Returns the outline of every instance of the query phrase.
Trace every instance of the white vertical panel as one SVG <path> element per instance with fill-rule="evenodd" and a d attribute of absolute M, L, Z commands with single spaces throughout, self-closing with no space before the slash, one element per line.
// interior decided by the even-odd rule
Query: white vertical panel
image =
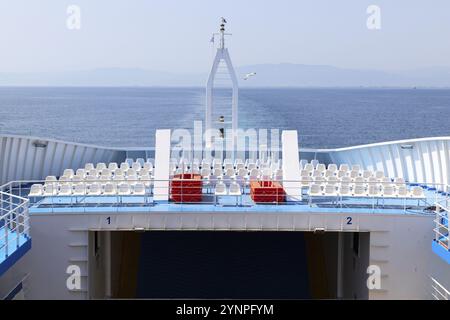
<path fill-rule="evenodd" d="M 154 188 L 154 201 L 169 201 L 169 177 L 170 173 L 169 169 L 170 157 L 170 146 L 171 134 L 170 130 L 167 129 L 163 130 L 156 130 L 155 147 L 155 151 Z"/>
<path fill-rule="evenodd" d="M 301 182 L 299 162 L 298 139 L 298 135 L 296 130 L 284 130 L 282 133 L 282 157 L 283 179 L 284 180 L 283 185 L 285 189 L 287 196 L 287 200 L 293 201 L 297 201 L 301 200 Z"/>

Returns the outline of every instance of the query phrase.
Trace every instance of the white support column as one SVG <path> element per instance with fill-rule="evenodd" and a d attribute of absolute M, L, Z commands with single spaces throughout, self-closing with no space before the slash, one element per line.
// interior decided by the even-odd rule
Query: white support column
<path fill-rule="evenodd" d="M 171 133 L 169 129 L 163 130 L 156 130 L 155 153 L 154 185 L 154 201 L 169 201 L 169 182 L 170 174 L 169 170 L 170 166 L 170 157 Z"/>
<path fill-rule="evenodd" d="M 302 199 L 301 192 L 301 181 L 299 162 L 298 136 L 296 130 L 286 130 L 282 132 L 282 158 L 283 180 L 283 186 L 285 190 L 287 197 L 287 201 L 299 201 Z"/>

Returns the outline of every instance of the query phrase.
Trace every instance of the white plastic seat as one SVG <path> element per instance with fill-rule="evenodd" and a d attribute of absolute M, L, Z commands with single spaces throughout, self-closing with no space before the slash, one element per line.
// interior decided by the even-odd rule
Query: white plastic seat
<path fill-rule="evenodd" d="M 88 176 L 94 177 L 98 177 L 98 171 L 95 169 L 90 169 L 87 173 Z"/>
<path fill-rule="evenodd" d="M 136 183 L 133 188 L 133 195 L 137 195 L 142 196 L 146 194 L 145 187 L 146 186 L 142 183 Z"/>
<path fill-rule="evenodd" d="M 342 164 L 339 166 L 339 170 L 341 171 L 348 172 L 349 170 L 349 165 L 347 164 Z"/>
<path fill-rule="evenodd" d="M 245 169 L 245 167 L 244 163 L 240 163 L 236 164 L 236 169 L 237 171 L 243 169 Z"/>
<path fill-rule="evenodd" d="M 215 186 L 215 194 L 216 196 L 220 196 L 227 195 L 226 185 L 222 182 L 218 182 Z"/>
<path fill-rule="evenodd" d="M 383 177 L 380 182 L 380 185 L 384 187 L 387 186 L 392 185 L 392 182 L 390 178 L 388 177 Z"/>
<path fill-rule="evenodd" d="M 303 170 L 305 166 L 308 162 L 309 161 L 305 159 L 301 159 L 299 163 L 299 166 L 301 170 Z"/>
<path fill-rule="evenodd" d="M 350 177 L 346 176 L 345 176 L 341 178 L 340 181 L 340 185 L 348 185 L 348 186 L 350 185 L 352 181 Z"/>
<path fill-rule="evenodd" d="M 244 168 L 240 168 L 238 171 L 237 175 L 241 177 L 245 177 L 249 174 L 248 173 L 247 169 Z"/>
<path fill-rule="evenodd" d="M 324 172 L 326 171 L 326 167 L 325 164 L 322 163 L 318 163 L 315 169 L 315 170 L 320 172 Z"/>
<path fill-rule="evenodd" d="M 405 181 L 402 177 L 398 177 L 396 178 L 395 178 L 394 182 L 396 186 L 406 186 Z"/>
<path fill-rule="evenodd" d="M 215 187 L 218 181 L 218 177 L 215 175 L 210 175 L 207 180 L 205 184 L 206 184 L 206 186 L 213 188 Z"/>
<path fill-rule="evenodd" d="M 108 169 L 113 172 L 118 169 L 118 164 L 115 162 L 111 162 L 110 164 L 109 162 Z"/>
<path fill-rule="evenodd" d="M 333 176 L 329 177 L 325 180 L 327 180 L 327 184 L 333 185 L 335 186 L 337 185 L 339 181 L 337 177 Z"/>
<path fill-rule="evenodd" d="M 327 169 L 325 172 L 324 176 L 327 178 L 330 177 L 334 177 L 335 175 L 335 171 L 334 171 Z"/>
<path fill-rule="evenodd" d="M 224 169 L 225 171 L 228 170 L 234 170 L 234 165 L 231 163 L 227 163 L 224 165 Z"/>
<path fill-rule="evenodd" d="M 142 167 L 140 163 L 136 162 L 134 162 L 131 167 L 131 168 L 137 172 L 141 170 Z"/>
<path fill-rule="evenodd" d="M 222 170 L 223 168 L 222 164 L 220 163 L 214 163 L 213 165 L 213 169 L 218 169 Z"/>
<path fill-rule="evenodd" d="M 314 172 L 313 170 L 312 176 L 315 177 L 321 177 L 322 175 L 322 171 L 315 170 Z"/>
<path fill-rule="evenodd" d="M 71 196 L 72 194 L 72 189 L 73 191 L 72 184 L 70 183 L 63 183 L 65 184 L 61 184 L 59 189 L 58 194 L 60 196 Z"/>
<path fill-rule="evenodd" d="M 136 163 L 138 163 L 142 168 L 143 166 L 145 162 L 146 161 L 142 158 L 137 158 L 135 162 Z"/>
<path fill-rule="evenodd" d="M 118 185 L 118 189 L 117 191 L 118 195 L 125 196 L 130 195 L 131 193 L 131 189 L 130 184 L 126 183 L 121 183 Z"/>
<path fill-rule="evenodd" d="M 112 177 L 112 173 L 110 169 L 106 168 L 104 168 L 103 170 L 102 168 L 101 175 L 103 177 Z"/>
<path fill-rule="evenodd" d="M 126 171 L 126 175 L 129 176 L 136 176 L 137 174 L 136 170 L 132 168 L 130 168 Z"/>
<path fill-rule="evenodd" d="M 69 182 L 72 180 L 71 177 L 63 175 L 64 176 L 60 176 L 59 180 L 60 184 L 62 181 L 62 183 Z"/>
<path fill-rule="evenodd" d="M 72 177 L 71 181 L 74 182 L 80 182 L 84 181 L 85 177 L 84 175 L 80 175 L 76 174 Z"/>
<path fill-rule="evenodd" d="M 102 170 L 107 168 L 106 164 L 104 163 L 97 163 L 96 168 L 98 172 L 102 171 Z"/>
<path fill-rule="evenodd" d="M 90 170 L 95 169 L 95 167 L 93 163 L 86 163 L 84 169 L 86 170 L 84 171 L 88 171 Z"/>
<path fill-rule="evenodd" d="M 55 183 L 46 183 L 44 186 L 44 190 L 43 195 L 46 196 L 55 196 L 57 193 L 57 184 Z"/>
<path fill-rule="evenodd" d="M 421 198 L 425 198 L 425 196 L 423 188 L 419 186 L 414 186 L 411 191 L 410 193 L 410 197 L 419 199 Z"/>
<path fill-rule="evenodd" d="M 227 168 L 225 171 L 225 175 L 229 176 L 231 177 L 235 175 L 235 171 L 234 168 Z"/>
<path fill-rule="evenodd" d="M 139 180 L 142 184 L 143 182 L 146 188 L 147 187 L 149 188 L 152 184 L 152 179 L 150 174 L 145 174 L 147 175 L 143 175 L 139 176 Z M 138 184 L 137 182 L 136 184 Z"/>
<path fill-rule="evenodd" d="M 360 165 L 356 164 L 354 164 L 353 166 L 352 164 L 351 171 L 355 171 L 357 172 L 361 171 L 361 169 Z"/>
<path fill-rule="evenodd" d="M 349 172 L 349 177 L 352 179 L 357 179 L 355 178 L 359 177 L 359 171 L 357 171 L 353 170 Z"/>
<path fill-rule="evenodd" d="M 139 178 L 136 174 L 134 175 L 127 175 L 126 179 L 127 183 L 132 184 L 136 183 L 139 179 Z"/>
<path fill-rule="evenodd" d="M 351 193 L 350 188 L 348 184 L 341 184 L 338 188 L 338 195 L 343 196 L 351 196 Z"/>
<path fill-rule="evenodd" d="M 322 196 L 322 189 L 320 184 L 313 183 L 310 188 L 308 192 L 309 195 L 312 196 Z"/>
<path fill-rule="evenodd" d="M 234 163 L 237 168 L 238 165 L 242 165 L 245 166 L 245 164 L 243 160 L 239 158 L 235 159 Z"/>
<path fill-rule="evenodd" d="M 394 197 L 395 195 L 395 190 L 393 186 L 391 185 L 383 185 L 382 189 L 382 193 L 383 197 Z"/>
<path fill-rule="evenodd" d="M 98 196 L 102 194 L 102 185 L 99 183 L 94 183 L 90 185 L 87 191 L 87 194 L 93 196 L 95 195 Z"/>
<path fill-rule="evenodd" d="M 77 169 L 75 175 L 84 177 L 86 174 L 86 170 L 82 168 L 78 168 L 80 169 Z"/>
<path fill-rule="evenodd" d="M 261 176 L 261 171 L 258 169 L 255 168 L 250 171 L 250 176 L 253 177 L 259 178 L 260 174 Z"/>
<path fill-rule="evenodd" d="M 73 194 L 75 196 L 82 196 L 86 195 L 86 185 L 83 183 L 79 183 L 74 185 Z"/>
<path fill-rule="evenodd" d="M 123 181 L 127 180 L 126 179 L 124 174 L 122 173 L 124 172 L 117 172 L 116 170 L 115 176 L 114 174 L 113 180 L 118 182 Z"/>
<path fill-rule="evenodd" d="M 336 185 L 334 184 L 326 184 L 324 188 L 324 195 L 327 196 L 337 196 Z"/>
<path fill-rule="evenodd" d="M 207 168 L 202 168 L 201 171 L 201 173 L 200 173 L 203 178 L 210 176 L 211 172 L 211 169 L 206 167 Z"/>
<path fill-rule="evenodd" d="M 234 177 L 234 181 L 242 187 L 245 185 L 245 178 L 244 176 L 240 176 L 238 175 Z"/>
<path fill-rule="evenodd" d="M 313 181 L 312 177 L 308 175 L 308 176 L 301 177 L 301 186 L 302 188 L 307 187 L 309 187 Z"/>
<path fill-rule="evenodd" d="M 332 172 L 336 172 L 338 169 L 336 164 L 333 163 L 328 165 L 328 169 L 327 170 Z"/>
<path fill-rule="evenodd" d="M 367 196 L 370 197 L 379 197 L 380 195 L 379 187 L 375 184 L 372 184 L 368 186 L 367 191 Z"/>
<path fill-rule="evenodd" d="M 373 172 L 369 170 L 364 170 L 362 174 L 362 177 L 365 179 L 367 179 L 373 176 Z"/>
<path fill-rule="evenodd" d="M 360 185 L 364 184 L 365 180 L 363 177 L 359 176 L 357 177 L 353 180 L 355 185 L 358 184 L 362 184 Z"/>
<path fill-rule="evenodd" d="M 406 186 L 405 185 L 401 185 L 397 187 L 396 197 L 397 195 L 397 197 L 401 197 L 403 198 L 407 196 L 408 195 L 408 191 Z"/>
<path fill-rule="evenodd" d="M 232 182 L 229 189 L 229 195 L 234 196 L 238 196 L 242 195 L 241 188 L 239 184 L 235 182 Z"/>
<path fill-rule="evenodd" d="M 85 178 L 85 182 L 86 181 L 90 183 L 94 183 L 94 182 L 99 180 L 99 178 L 95 176 L 89 175 Z"/>
<path fill-rule="evenodd" d="M 315 184 L 325 185 L 324 184 L 326 183 L 326 179 L 324 177 L 320 176 L 318 177 L 313 177 L 313 180 Z"/>
<path fill-rule="evenodd" d="M 63 176 L 70 178 L 72 178 L 74 175 L 74 170 L 72 169 L 65 169 L 63 173 Z"/>
<path fill-rule="evenodd" d="M 254 163 L 250 162 L 249 164 L 248 162 L 247 169 L 250 171 L 254 169 L 256 169 L 256 163 Z"/>
<path fill-rule="evenodd" d="M 304 170 L 306 171 L 311 172 L 315 169 L 314 168 L 313 164 L 309 163 L 307 163 L 306 165 L 305 163 Z"/>
<path fill-rule="evenodd" d="M 336 174 L 337 177 L 340 178 L 347 176 L 347 172 L 339 170 L 338 170 Z"/>
<path fill-rule="evenodd" d="M 47 176 L 45 179 L 45 183 L 57 182 L 57 180 L 56 176 Z"/>
<path fill-rule="evenodd" d="M 122 162 L 120 165 L 120 169 L 122 169 L 124 171 L 128 170 L 130 167 L 128 163 L 126 162 Z"/>
<path fill-rule="evenodd" d="M 39 197 L 43 196 L 43 192 L 44 190 L 43 185 L 39 184 L 33 184 L 30 189 L 29 197 Z"/>
<path fill-rule="evenodd" d="M 384 176 L 384 172 L 382 171 L 375 171 L 375 174 L 374 175 L 377 180 L 381 180 Z"/>
<path fill-rule="evenodd" d="M 313 160 L 311 160 L 311 164 L 312 164 L 315 169 L 319 163 L 319 161 L 315 159 Z"/>
<path fill-rule="evenodd" d="M 117 195 L 117 187 L 116 183 L 112 183 L 110 182 L 105 184 L 103 194 L 109 196 Z"/>
<path fill-rule="evenodd" d="M 311 176 L 310 175 L 310 171 L 306 170 L 301 170 L 300 172 L 300 176 L 303 177 Z"/>
<path fill-rule="evenodd" d="M 150 162 L 145 162 L 143 166 L 143 169 L 150 171 L 153 171 L 153 164 Z"/>
<path fill-rule="evenodd" d="M 360 197 L 365 196 L 365 189 L 364 185 L 360 184 L 356 184 L 353 189 L 352 194 L 352 195 L 356 197 Z"/>

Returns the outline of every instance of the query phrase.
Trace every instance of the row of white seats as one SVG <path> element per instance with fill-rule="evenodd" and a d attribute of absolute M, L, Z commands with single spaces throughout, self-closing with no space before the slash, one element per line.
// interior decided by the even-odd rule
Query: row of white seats
<path fill-rule="evenodd" d="M 331 184 L 322 185 L 313 183 L 308 190 L 308 195 L 312 197 L 321 196 L 326 196 L 331 197 L 335 196 L 356 197 L 365 197 L 404 198 L 424 199 L 426 197 L 422 188 L 418 186 L 414 187 L 409 191 L 406 186 L 401 186 L 397 188 L 391 185 L 387 186 L 379 187 L 375 185 L 366 186 L 362 185 L 357 185 L 352 188 L 347 185 L 342 185 L 338 186 Z"/>
<path fill-rule="evenodd" d="M 301 178 L 301 182 L 302 186 L 307 187 L 312 183 L 320 184 L 324 184 L 326 183 L 330 184 L 351 185 L 377 185 L 384 186 L 393 185 L 398 186 L 402 185 L 406 186 L 404 179 L 399 177 L 394 179 L 394 181 L 386 176 L 381 179 L 377 179 L 373 177 L 366 179 L 362 177 L 358 177 L 353 179 L 347 176 L 340 178 L 334 176 L 326 177 L 320 176 L 316 177 L 306 176 Z"/>
<path fill-rule="evenodd" d="M 134 183 L 136 184 L 122 183 L 119 184 L 111 183 L 102 184 L 98 183 L 87 184 L 81 183 L 73 184 L 67 183 L 62 184 L 47 184 L 43 185 L 39 184 L 33 184 L 30 190 L 29 197 L 61 196 L 87 196 L 85 195 L 94 196 L 112 196 L 119 195 L 123 196 L 130 195 L 146 195 L 146 187 L 144 183 Z"/>
<path fill-rule="evenodd" d="M 82 180 L 88 177 L 96 177 L 94 178 L 106 177 L 110 178 L 117 177 L 116 179 L 120 179 L 120 177 L 129 176 L 143 176 L 150 175 L 151 177 L 152 172 L 142 168 L 139 172 L 131 168 L 127 170 L 118 169 L 112 172 L 110 169 L 105 169 L 99 170 L 95 169 L 91 169 L 87 171 L 84 169 L 79 169 L 75 172 L 71 169 L 66 169 L 61 177 L 66 181 L 75 180 Z M 49 179 L 57 179 L 53 176 L 49 176 Z"/>
<path fill-rule="evenodd" d="M 141 160 L 143 161 L 130 162 L 132 163 L 126 161 L 121 163 L 119 167 L 118 163 L 112 162 L 107 165 L 105 164 L 107 163 L 98 163 L 95 165 L 92 163 L 86 163 L 84 167 L 85 170 L 88 171 L 94 169 L 100 171 L 104 169 L 108 169 L 112 171 L 114 171 L 118 169 L 127 170 L 131 168 L 137 171 L 140 171 L 141 169 L 145 169 L 149 171 L 152 171 L 154 167 L 153 168 L 153 163 L 149 161 L 145 162 L 144 163 L 142 158 Z"/>

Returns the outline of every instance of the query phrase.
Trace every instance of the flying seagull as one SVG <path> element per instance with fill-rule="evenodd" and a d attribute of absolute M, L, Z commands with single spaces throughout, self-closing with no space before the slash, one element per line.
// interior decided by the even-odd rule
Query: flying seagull
<path fill-rule="evenodd" d="M 256 75 L 256 72 L 251 72 L 253 73 L 249 73 L 245 75 L 244 80 L 247 80 L 251 77 Z"/>
<path fill-rule="evenodd" d="M 221 18 L 222 22 L 223 23 L 227 23 L 226 19 L 223 17 Z"/>

